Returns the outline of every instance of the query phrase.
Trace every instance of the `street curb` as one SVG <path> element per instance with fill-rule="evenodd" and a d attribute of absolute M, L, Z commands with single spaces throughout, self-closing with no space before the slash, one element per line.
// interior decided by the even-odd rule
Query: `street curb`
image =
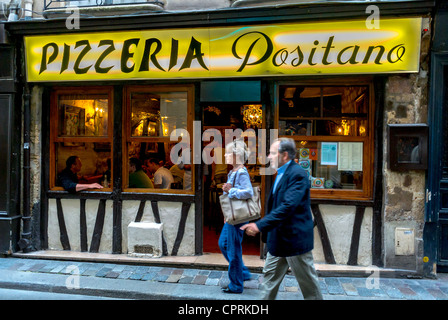
<path fill-rule="evenodd" d="M 193 285 L 165 283 L 150 281 L 123 280 L 84 276 L 79 276 L 79 287 L 71 288 L 67 287 L 67 282 L 73 280 L 73 275 L 51 274 L 45 274 L 30 272 L 2 270 L 0 277 L 0 287 L 7 289 L 14 289 L 58 293 L 97 296 L 125 299 L 148 300 L 259 300 L 259 290 L 255 289 L 247 289 L 241 294 L 226 294 L 221 292 L 220 287 L 216 286 Z M 297 293 L 289 293 L 283 292 L 279 294 L 279 299 L 288 300 L 298 300 L 301 296 Z M 70 282 L 70 284 L 77 285 Z"/>
<path fill-rule="evenodd" d="M 228 264 L 222 264 L 192 263 L 180 262 L 183 257 L 179 257 L 179 261 L 176 261 L 175 257 L 170 257 L 174 261 L 168 261 L 160 259 L 143 259 L 127 258 L 126 255 L 100 254 L 86 254 L 80 253 L 52 251 L 39 251 L 30 253 L 15 253 L 10 256 L 15 258 L 36 259 L 41 259 L 57 261 L 68 261 L 83 262 L 106 263 L 148 266 L 153 266 L 194 269 L 219 270 L 228 270 Z M 378 271 L 382 278 L 423 278 L 421 274 L 414 270 L 396 269 L 383 268 L 374 266 L 360 267 L 362 266 L 335 265 L 315 263 L 315 268 L 319 277 L 357 277 L 366 278 L 370 276 L 373 271 Z M 253 266 L 246 264 L 251 272 L 262 273 L 264 267 L 260 266 Z"/>

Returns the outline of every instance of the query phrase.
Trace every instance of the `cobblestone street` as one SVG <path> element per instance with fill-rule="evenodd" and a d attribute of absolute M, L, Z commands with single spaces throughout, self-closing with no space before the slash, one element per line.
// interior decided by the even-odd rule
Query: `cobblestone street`
<path fill-rule="evenodd" d="M 28 259 L 15 258 L 0 259 L 0 270 L 30 275 L 80 275 L 80 279 L 101 279 L 132 280 L 139 283 L 158 284 L 177 284 L 183 286 L 187 286 L 196 290 L 206 286 L 208 290 L 216 287 L 216 296 L 203 297 L 207 299 L 220 299 L 221 292 L 220 287 L 226 285 L 228 281 L 227 272 L 222 270 L 215 270 L 180 268 L 102 263 Z M 448 300 L 448 278 L 442 273 L 438 279 L 405 279 L 383 278 L 373 275 L 364 278 L 348 277 L 320 277 L 319 279 L 324 299 L 342 299 L 346 298 L 357 299 L 400 300 Z M 279 295 L 282 294 L 290 299 L 302 299 L 298 284 L 294 276 L 287 274 L 282 283 Z M 245 282 L 243 296 L 248 292 L 259 291 L 264 276 L 259 273 L 252 273 L 252 279 Z"/>

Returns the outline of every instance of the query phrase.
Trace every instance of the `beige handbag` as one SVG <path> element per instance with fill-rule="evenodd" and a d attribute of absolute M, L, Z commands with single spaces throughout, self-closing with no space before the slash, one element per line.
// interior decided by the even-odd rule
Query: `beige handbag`
<path fill-rule="evenodd" d="M 220 202 L 223 214 L 226 222 L 233 225 L 240 224 L 246 222 L 255 220 L 260 218 L 261 206 L 261 191 L 259 187 L 253 187 L 253 197 L 248 199 L 233 199 L 228 197 L 228 194 L 224 194 L 219 197 Z M 234 186 L 237 175 L 234 180 L 233 186 Z"/>

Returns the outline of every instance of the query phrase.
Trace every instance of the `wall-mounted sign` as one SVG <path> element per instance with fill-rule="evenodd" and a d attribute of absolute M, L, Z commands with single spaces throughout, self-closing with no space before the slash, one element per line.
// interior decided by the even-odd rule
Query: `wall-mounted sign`
<path fill-rule="evenodd" d="M 29 82 L 136 79 L 199 78 L 334 74 L 361 74 L 418 72 L 421 34 L 421 18 L 410 18 L 406 19 L 381 19 L 381 29 L 366 29 L 365 20 L 332 22 L 284 24 L 207 28 L 153 30 L 68 34 L 61 35 L 29 36 L 25 37 L 27 68 L 27 78 Z"/>

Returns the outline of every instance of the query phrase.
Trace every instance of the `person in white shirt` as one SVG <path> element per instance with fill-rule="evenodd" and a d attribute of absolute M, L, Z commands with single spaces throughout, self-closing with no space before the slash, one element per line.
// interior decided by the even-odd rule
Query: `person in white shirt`
<path fill-rule="evenodd" d="M 165 168 L 159 164 L 159 160 L 157 159 L 151 158 L 153 159 L 149 159 L 148 166 L 149 170 L 154 174 L 154 187 L 160 189 L 170 189 L 171 187 L 171 183 L 174 183 L 174 179 L 172 173 L 166 168 Z"/>

